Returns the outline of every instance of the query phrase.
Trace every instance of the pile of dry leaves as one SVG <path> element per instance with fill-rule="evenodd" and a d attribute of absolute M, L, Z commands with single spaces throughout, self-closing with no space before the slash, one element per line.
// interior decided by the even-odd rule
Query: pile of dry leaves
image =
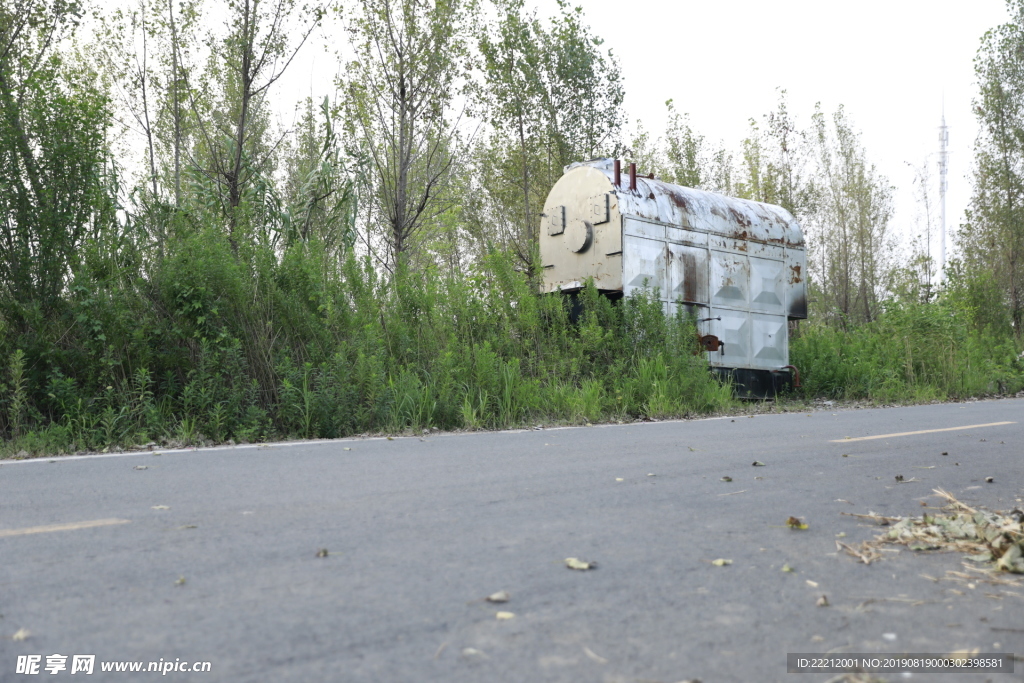
<path fill-rule="evenodd" d="M 915 551 L 945 550 L 965 553 L 966 559 L 978 563 L 978 567 L 1024 575 L 1024 512 L 1018 509 L 1003 513 L 975 509 L 959 501 L 950 493 L 942 489 L 934 489 L 935 493 L 945 499 L 947 503 L 938 514 L 925 513 L 920 517 L 887 517 L 871 514 L 854 516 L 871 519 L 889 528 L 875 539 L 853 546 L 836 541 L 838 547 L 867 564 L 880 558 L 879 548 L 887 544 L 901 544 Z"/>

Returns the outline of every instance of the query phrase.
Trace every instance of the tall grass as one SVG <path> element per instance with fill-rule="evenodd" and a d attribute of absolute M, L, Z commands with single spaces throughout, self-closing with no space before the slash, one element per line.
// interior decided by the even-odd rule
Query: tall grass
<path fill-rule="evenodd" d="M 877 321 L 848 330 L 811 324 L 790 342 L 790 360 L 801 369 L 805 396 L 871 400 L 881 402 L 943 400 L 983 395 L 1014 393 L 1024 388 L 1024 364 L 1019 356 L 1019 347 L 1011 335 L 993 333 L 992 328 L 978 329 L 967 316 L 948 301 L 928 304 L 891 304 Z"/>
<path fill-rule="evenodd" d="M 577 323 L 570 322 L 566 300 L 559 296 L 539 296 L 502 254 L 491 254 L 468 273 L 402 272 L 385 282 L 369 264 L 352 258 L 336 265 L 314 244 L 299 244 L 276 256 L 268 249 L 254 246 L 239 254 L 217 233 L 196 231 L 168 242 L 165 257 L 143 266 L 131 280 L 115 268 L 95 267 L 78 272 L 59 311 L 36 315 L 36 325 L 19 325 L 14 316 L 0 322 L 16 332 L 0 338 L 0 357 L 9 359 L 0 393 L 0 454 L 45 453 L 124 448 L 146 443 L 195 444 L 294 437 L 331 438 L 376 431 L 401 432 L 432 428 L 499 428 L 547 422 L 579 423 L 639 417 L 683 416 L 722 409 L 732 402 L 729 389 L 714 380 L 702 359 L 692 354 L 695 329 L 684 317 L 665 318 L 659 301 L 640 296 L 615 304 L 588 289 L 581 295 L 582 313 Z"/>

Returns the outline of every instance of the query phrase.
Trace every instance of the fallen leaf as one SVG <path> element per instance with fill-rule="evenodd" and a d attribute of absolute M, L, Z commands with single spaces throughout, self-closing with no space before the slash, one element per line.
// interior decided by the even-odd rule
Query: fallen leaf
<path fill-rule="evenodd" d="M 731 482 L 733 481 L 731 477 L 727 476 L 723 476 L 721 479 L 722 482 Z"/>
<path fill-rule="evenodd" d="M 500 611 L 496 613 L 496 619 L 501 620 L 509 620 L 514 618 L 515 614 L 511 612 L 504 611 Z"/>
<path fill-rule="evenodd" d="M 754 461 L 751 466 L 757 467 L 761 467 L 765 466 L 765 463 L 758 461 Z"/>
<path fill-rule="evenodd" d="M 806 580 L 806 584 L 810 586 L 811 587 L 817 587 L 820 585 L 816 582 L 811 580 Z"/>
<path fill-rule="evenodd" d="M 180 576 L 175 582 L 175 585 L 179 586 L 183 586 L 186 584 L 186 580 L 184 576 Z"/>
<path fill-rule="evenodd" d="M 617 482 L 621 482 L 625 480 L 622 478 L 616 478 L 616 480 Z"/>
<path fill-rule="evenodd" d="M 344 447 L 343 450 L 346 451 L 350 451 L 353 449 L 350 447 Z"/>
<path fill-rule="evenodd" d="M 692 446 L 688 446 L 689 451 L 694 452 L 698 451 L 694 448 Z"/>
<path fill-rule="evenodd" d="M 846 458 L 849 457 L 849 454 L 845 454 L 845 453 L 840 456 Z"/>
<path fill-rule="evenodd" d="M 808 529 L 808 524 L 804 523 L 798 518 L 791 516 L 787 520 L 786 524 L 789 528 L 799 530 L 804 530 Z"/>
<path fill-rule="evenodd" d="M 321 558 L 325 558 L 329 556 L 329 552 L 327 548 L 322 548 L 316 553 L 316 557 Z"/>
<path fill-rule="evenodd" d="M 506 591 L 502 590 L 492 594 L 486 597 L 485 599 L 490 602 L 495 603 L 507 603 L 510 599 L 510 594 Z"/>
<path fill-rule="evenodd" d="M 566 567 L 570 569 L 583 571 L 597 568 L 597 563 L 594 561 L 583 561 L 575 557 L 565 558 Z"/>
<path fill-rule="evenodd" d="M 830 606 L 827 596 L 823 595 L 815 602 L 818 607 L 825 607 Z"/>
<path fill-rule="evenodd" d="M 394 440 L 393 437 L 389 436 L 385 438 L 388 438 L 386 439 L 390 441 Z"/>
<path fill-rule="evenodd" d="M 657 476 L 653 473 L 648 473 L 647 476 L 650 477 L 654 477 Z"/>
<path fill-rule="evenodd" d="M 790 573 L 794 573 L 795 571 L 796 570 L 787 563 L 782 566 L 781 571 L 783 572 Z"/>
<path fill-rule="evenodd" d="M 724 559 L 720 558 L 715 560 L 710 563 L 719 567 L 731 565 L 734 562 L 730 559 Z"/>
<path fill-rule="evenodd" d="M 169 506 L 163 505 L 156 505 L 151 507 L 151 509 L 158 510 L 166 510 L 170 509 Z"/>
<path fill-rule="evenodd" d="M 12 640 L 17 641 L 23 641 L 31 636 L 31 632 L 23 628 L 21 628 L 12 635 Z"/>

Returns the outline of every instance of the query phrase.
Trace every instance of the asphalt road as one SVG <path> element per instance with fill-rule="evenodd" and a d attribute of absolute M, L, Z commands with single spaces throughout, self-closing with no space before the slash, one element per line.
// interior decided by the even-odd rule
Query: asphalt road
<path fill-rule="evenodd" d="M 1013 652 L 1024 656 L 1024 587 L 958 580 L 947 571 L 965 571 L 960 555 L 890 551 L 869 567 L 836 550 L 836 537 L 853 544 L 879 534 L 880 527 L 840 512 L 917 515 L 940 486 L 971 505 L 1009 511 L 1024 499 L 1024 399 L 886 409 L 852 410 L 512 432 L 360 439 L 0 463 L 0 680 L 78 680 L 69 672 L 16 675 L 17 656 L 96 654 L 95 673 L 84 680 L 305 681 L 662 681 L 826 681 L 831 674 L 786 674 L 786 653 Z M 209 673 L 102 673 L 101 661 L 211 662 Z M 1014 675 L 886 674 L 889 681 L 1024 681 L 1024 660 L 1018 658 Z M 598 561 L 595 571 L 569 571 L 567 557 Z M 851 438 L 925 430 L 946 430 L 858 441 Z M 482 599 L 502 589 L 512 596 L 499 606 Z M 808 530 L 786 528 L 789 515 L 804 519 Z"/>

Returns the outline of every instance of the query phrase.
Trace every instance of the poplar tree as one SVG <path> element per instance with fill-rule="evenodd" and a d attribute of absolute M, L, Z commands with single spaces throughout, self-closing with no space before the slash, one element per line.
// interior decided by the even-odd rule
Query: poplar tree
<path fill-rule="evenodd" d="M 980 129 L 975 145 L 974 188 L 965 224 L 957 236 L 964 258 L 967 280 L 978 283 L 977 289 L 985 289 L 985 282 L 990 279 L 998 296 L 984 303 L 985 307 L 1008 309 L 1010 322 L 1017 337 L 1022 337 L 1024 322 L 1024 0 L 1007 0 L 1011 21 L 987 32 L 983 37 L 974 64 L 980 90 L 973 103 Z"/>

